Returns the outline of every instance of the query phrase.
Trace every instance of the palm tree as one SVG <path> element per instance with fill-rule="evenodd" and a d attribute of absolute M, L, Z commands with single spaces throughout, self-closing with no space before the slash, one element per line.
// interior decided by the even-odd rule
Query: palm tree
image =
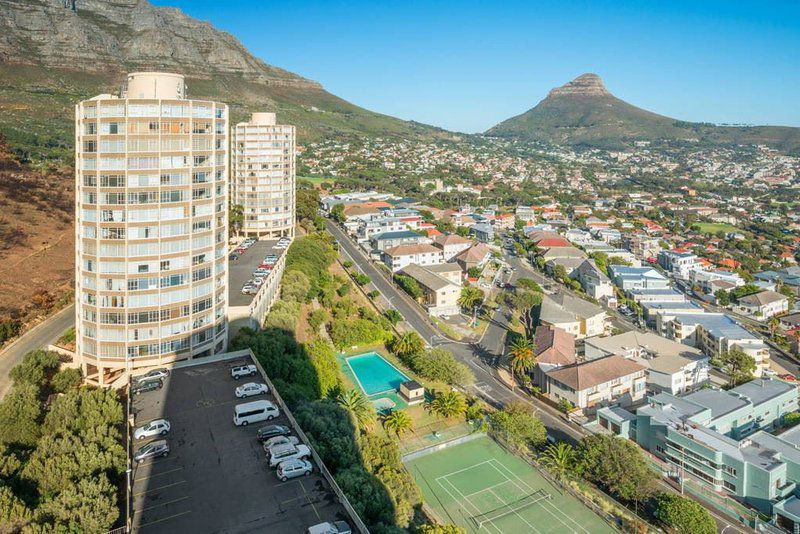
<path fill-rule="evenodd" d="M 395 354 L 402 357 L 421 352 L 424 350 L 424 342 L 417 332 L 413 331 L 409 331 L 397 336 L 395 336 L 391 344 L 391 347 Z"/>
<path fill-rule="evenodd" d="M 534 369 L 536 362 L 533 353 L 533 343 L 529 338 L 522 336 L 512 342 L 509 353 L 511 370 L 517 376 L 522 377 Z"/>
<path fill-rule="evenodd" d="M 394 432 L 398 438 L 404 433 L 408 431 L 412 428 L 412 421 L 409 415 L 404 411 L 393 410 L 382 418 L 382 422 L 385 429 L 389 432 Z"/>
<path fill-rule="evenodd" d="M 375 412 L 371 402 L 366 398 L 362 392 L 356 389 L 352 389 L 347 391 L 343 391 L 338 394 L 335 401 L 342 407 L 349 412 L 356 425 L 361 429 L 365 430 L 370 428 L 375 418 Z"/>
<path fill-rule="evenodd" d="M 567 442 L 559 442 L 548 446 L 540 457 L 542 464 L 556 475 L 560 480 L 567 476 L 574 464 L 575 460 L 575 455 L 574 450 Z"/>
<path fill-rule="evenodd" d="M 463 415 L 466 410 L 466 401 L 463 395 L 453 390 L 438 393 L 434 399 L 428 403 L 428 410 L 444 418 L 449 418 Z"/>
<path fill-rule="evenodd" d="M 471 286 L 467 286 L 462 289 L 458 302 L 458 303 L 463 309 L 470 310 L 483 301 L 484 297 L 484 293 L 481 289 Z"/>

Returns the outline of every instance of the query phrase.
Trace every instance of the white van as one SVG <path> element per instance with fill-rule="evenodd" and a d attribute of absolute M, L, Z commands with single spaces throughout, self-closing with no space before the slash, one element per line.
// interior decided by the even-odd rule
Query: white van
<path fill-rule="evenodd" d="M 279 416 L 279 410 L 272 402 L 265 400 L 261 400 L 235 405 L 233 421 L 236 426 L 245 426 L 250 423 L 263 421 L 272 419 Z"/>

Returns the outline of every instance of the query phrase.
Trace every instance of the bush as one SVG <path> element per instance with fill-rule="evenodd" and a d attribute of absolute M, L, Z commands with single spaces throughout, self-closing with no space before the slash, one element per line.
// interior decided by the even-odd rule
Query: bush
<path fill-rule="evenodd" d="M 39 350 L 29 352 L 24 356 L 23 361 L 12 368 L 8 375 L 16 385 L 26 383 L 38 386 L 43 385 L 45 377 L 47 372 L 57 369 L 59 365 L 59 359 L 57 353 Z"/>
<path fill-rule="evenodd" d="M 78 388 L 82 383 L 82 377 L 80 369 L 74 368 L 65 368 L 56 373 L 51 380 L 51 384 L 52 388 L 55 393 L 65 393 L 70 390 Z"/>
<path fill-rule="evenodd" d="M 520 450 L 532 450 L 538 448 L 546 442 L 546 430 L 540 419 L 535 415 L 524 405 L 520 403 L 509 403 L 501 410 L 494 412 L 489 415 L 490 432 L 495 436 L 511 446 Z"/>
<path fill-rule="evenodd" d="M 327 310 L 319 308 L 313 311 L 309 314 L 308 319 L 308 325 L 314 332 L 318 332 L 321 325 L 325 323 L 329 319 L 329 315 Z"/>
<path fill-rule="evenodd" d="M 415 372 L 427 379 L 444 382 L 451 385 L 468 386 L 474 382 L 474 375 L 470 369 L 465 365 L 457 361 L 451 352 L 442 348 L 432 348 L 424 352 L 415 354 L 406 359 L 409 366 Z"/>
<path fill-rule="evenodd" d="M 421 299 L 424 293 L 422 289 L 416 280 L 408 276 L 400 274 L 397 274 L 393 276 L 396 284 L 414 299 Z"/>
<path fill-rule="evenodd" d="M 385 340 L 387 336 L 387 332 L 381 327 L 381 325 L 366 319 L 356 319 L 352 320 L 337 318 L 331 323 L 330 332 L 331 339 L 336 347 L 340 349 L 356 345 L 376 343 Z"/>
<path fill-rule="evenodd" d="M 715 520 L 703 506 L 693 500 L 671 493 L 660 493 L 657 499 L 656 515 L 666 526 L 677 534 L 714 534 L 717 530 Z"/>
<path fill-rule="evenodd" d="M 349 294 L 351 287 L 349 283 L 343 283 L 337 290 L 336 292 L 339 297 L 343 298 Z"/>
<path fill-rule="evenodd" d="M 784 415 L 782 421 L 783 426 L 787 428 L 793 427 L 800 423 L 800 412 L 791 412 Z"/>
<path fill-rule="evenodd" d="M 368 284 L 371 280 L 369 276 L 363 273 L 357 273 L 353 275 L 353 277 L 354 281 L 360 286 L 364 286 Z"/>
<path fill-rule="evenodd" d="M 308 295 L 311 288 L 311 282 L 306 274 L 299 270 L 292 270 L 285 273 L 281 280 L 281 297 L 285 300 L 301 303 L 306 301 Z"/>
<path fill-rule="evenodd" d="M 15 337 L 19 332 L 21 330 L 22 324 L 19 320 L 9 318 L 5 318 L 0 321 L 0 343 L 2 343 L 9 339 Z"/>
<path fill-rule="evenodd" d="M 41 431 L 39 424 L 39 419 L 41 415 L 41 404 L 38 397 L 40 391 L 36 385 L 25 383 L 15 386 L 0 403 L 0 444 L 7 444 L 25 447 L 31 447 L 35 445 L 40 435 Z"/>
<path fill-rule="evenodd" d="M 333 391 L 337 390 L 341 383 L 339 372 L 339 368 L 334 347 L 328 341 L 317 340 L 309 343 L 304 346 L 306 352 L 316 372 L 320 395 L 327 396 Z"/>
<path fill-rule="evenodd" d="M 380 291 L 376 290 L 373 290 L 367 293 L 367 297 L 372 300 L 376 299 L 380 294 Z"/>
<path fill-rule="evenodd" d="M 654 490 L 657 477 L 649 467 L 646 459 L 637 445 L 626 439 L 620 437 L 598 434 L 584 438 L 577 449 L 579 470 L 585 478 L 604 487 L 621 499 L 628 501 L 641 501 L 649 497 Z"/>
<path fill-rule="evenodd" d="M 342 264 L 345 269 L 349 269 L 353 266 L 353 262 L 349 260 L 345 260 Z"/>
<path fill-rule="evenodd" d="M 294 332 L 297 326 L 300 308 L 298 303 L 283 300 L 279 300 L 275 304 L 267 316 L 265 323 L 265 328 L 273 328 L 285 330 L 288 332 Z"/>
<path fill-rule="evenodd" d="M 389 309 L 384 312 L 384 315 L 393 327 L 394 326 L 403 319 L 402 315 L 395 309 Z"/>

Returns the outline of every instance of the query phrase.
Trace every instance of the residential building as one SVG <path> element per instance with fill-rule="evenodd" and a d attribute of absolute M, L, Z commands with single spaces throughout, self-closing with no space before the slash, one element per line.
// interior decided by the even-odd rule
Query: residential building
<path fill-rule="evenodd" d="M 697 256 L 691 252 L 670 250 L 661 250 L 658 255 L 658 263 L 666 270 L 671 273 L 676 277 L 685 280 L 689 280 L 691 271 L 699 268 L 699 260 Z"/>
<path fill-rule="evenodd" d="M 631 267 L 619 265 L 609 265 L 609 276 L 616 285 L 626 292 L 637 289 L 644 289 L 648 290 L 657 289 L 666 289 L 670 287 L 669 280 L 652 267 Z"/>
<path fill-rule="evenodd" d="M 540 324 L 558 327 L 573 335 L 578 339 L 600 335 L 606 331 L 606 312 L 599 306 L 588 301 L 561 292 L 553 295 L 545 295 L 538 309 L 538 319 Z"/>
<path fill-rule="evenodd" d="M 528 223 L 536 220 L 537 216 L 534 208 L 530 206 L 517 206 L 515 210 L 515 215 L 517 219 Z"/>
<path fill-rule="evenodd" d="M 612 301 L 616 303 L 614 288 L 610 280 L 606 274 L 599 269 L 593 260 L 584 260 L 574 271 L 570 276 L 579 281 L 586 294 L 594 299 L 608 303 Z"/>
<path fill-rule="evenodd" d="M 575 336 L 560 328 L 549 325 L 538 325 L 535 331 L 533 352 L 536 363 L 533 373 L 533 383 L 539 387 L 543 392 L 547 393 L 547 372 L 556 368 L 577 364 L 575 345 Z"/>
<path fill-rule="evenodd" d="M 418 244 L 416 245 L 402 245 L 390 248 L 383 252 L 383 261 L 394 273 L 411 264 L 416 264 L 422 266 L 436 265 L 444 262 L 441 250 L 428 244 Z"/>
<path fill-rule="evenodd" d="M 359 243 L 368 243 L 373 237 L 383 233 L 392 232 L 400 232 L 408 229 L 406 224 L 400 217 L 390 216 L 383 211 L 380 213 L 360 216 L 353 219 L 350 223 L 346 223 L 345 226 L 352 224 L 352 228 L 351 232 Z"/>
<path fill-rule="evenodd" d="M 764 271 L 759 273 L 755 273 L 754 277 L 758 281 L 770 282 L 775 283 L 780 283 L 791 289 L 795 296 L 800 296 L 800 267 L 796 266 L 791 266 L 775 271 Z"/>
<path fill-rule="evenodd" d="M 639 259 L 643 261 L 655 260 L 658 256 L 661 250 L 660 239 L 641 233 L 635 234 L 626 234 L 623 238 L 623 247 L 629 250 Z"/>
<path fill-rule="evenodd" d="M 735 310 L 741 313 L 752 317 L 759 320 L 765 320 L 788 311 L 789 307 L 789 298 L 782 294 L 774 291 L 761 291 L 761 292 L 738 298 L 735 306 Z"/>
<path fill-rule="evenodd" d="M 673 394 L 679 394 L 696 389 L 709 381 L 709 357 L 697 349 L 668 339 L 653 333 L 633 330 L 615 336 L 590 338 L 585 341 L 584 349 L 587 361 L 615 354 L 629 358 L 646 367 L 647 388 L 650 393 L 666 392 Z"/>
<path fill-rule="evenodd" d="M 470 226 L 470 234 L 474 236 L 477 240 L 483 243 L 490 243 L 494 241 L 494 228 L 491 224 L 485 223 L 478 223 Z"/>
<path fill-rule="evenodd" d="M 416 232 L 408 230 L 401 230 L 399 231 L 385 232 L 373 235 L 370 242 L 372 249 L 381 252 L 394 247 L 402 245 L 430 244 L 430 239 Z"/>
<path fill-rule="evenodd" d="M 460 269 L 456 265 L 450 264 L 433 265 L 426 267 L 410 263 L 399 272 L 416 280 L 423 292 L 422 304 L 431 316 L 454 315 L 460 313 L 458 302 L 461 291 Z M 455 277 L 448 276 L 447 272 L 452 273 L 454 269 Z M 444 268 L 438 272 L 436 268 Z"/>
<path fill-rule="evenodd" d="M 544 260 L 546 262 L 558 258 L 576 258 L 585 259 L 588 257 L 586 253 L 579 249 L 571 246 L 559 246 L 557 247 L 552 247 L 543 249 L 538 253 Z"/>
<path fill-rule="evenodd" d="M 640 303 L 653 302 L 682 302 L 686 301 L 685 295 L 679 291 L 670 287 L 655 289 L 635 289 L 628 291 L 629 297 L 636 302 Z"/>
<path fill-rule="evenodd" d="M 710 270 L 709 271 L 698 269 L 690 271 L 690 279 L 693 284 L 699 286 L 702 291 L 707 294 L 713 294 L 718 287 L 716 283 L 721 281 L 726 282 L 731 285 L 726 287 L 733 288 L 745 285 L 745 281 L 735 272 L 720 269 Z"/>
<path fill-rule="evenodd" d="M 631 360 L 618 355 L 610 356 L 570 366 L 557 368 L 547 372 L 547 394 L 556 401 L 566 400 L 586 413 L 593 413 L 600 407 L 612 404 L 628 406 L 642 400 L 646 393 L 646 384 L 645 367 Z"/>
<path fill-rule="evenodd" d="M 227 340 L 228 151 L 228 107 L 221 103 L 187 99 L 183 75 L 150 72 L 129 74 L 122 96 L 100 95 L 76 105 L 76 257 L 76 358 L 88 382 L 107 386 L 128 372 L 146 367 L 224 352 Z"/>
<path fill-rule="evenodd" d="M 293 236 L 295 220 L 295 137 L 295 126 L 277 124 L 276 113 L 252 113 L 250 121 L 238 123 L 232 130 L 231 147 L 231 204 L 241 206 L 244 218 L 241 232 L 247 236 L 267 237 Z"/>
<path fill-rule="evenodd" d="M 456 234 L 447 234 L 445 235 L 436 236 L 433 241 L 433 245 L 441 249 L 443 253 L 444 261 L 449 262 L 456 256 L 463 251 L 468 249 L 476 243 L 473 240 L 462 237 Z"/>
<path fill-rule="evenodd" d="M 682 314 L 703 313 L 704 309 L 698 304 L 693 301 L 684 299 L 680 301 L 645 301 L 640 303 L 642 310 L 642 315 L 647 325 L 657 330 L 661 335 L 665 335 L 663 330 L 659 330 L 659 324 L 664 324 L 669 321 L 677 314 Z"/>
<path fill-rule="evenodd" d="M 480 269 L 484 267 L 491 257 L 491 251 L 488 246 L 482 243 L 478 243 L 456 255 L 454 259 L 457 264 L 461 266 L 462 269 L 465 273 L 473 267 Z"/>

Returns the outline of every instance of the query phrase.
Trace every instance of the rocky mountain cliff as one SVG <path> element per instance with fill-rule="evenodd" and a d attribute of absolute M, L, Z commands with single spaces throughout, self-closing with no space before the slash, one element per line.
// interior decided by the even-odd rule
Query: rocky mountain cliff
<path fill-rule="evenodd" d="M 607 90 L 601 78 L 594 73 L 587 73 L 560 87 L 555 88 L 536 106 L 522 114 L 503 121 L 486 132 L 488 135 L 526 139 L 534 139 L 553 143 L 617 149 L 628 147 L 635 141 L 683 141 L 709 145 L 764 144 L 792 154 L 800 154 L 800 128 L 773 126 L 731 127 L 681 121 L 657 114 L 634 106 L 616 97 Z"/>
<path fill-rule="evenodd" d="M 237 121 L 253 110 L 277 111 L 279 120 L 298 125 L 301 139 L 354 133 L 413 136 L 444 135 L 441 130 L 371 112 L 343 100 L 325 91 L 319 83 L 270 65 L 250 54 L 237 39 L 174 8 L 155 7 L 145 0 L 76 0 L 76 12 L 64 6 L 64 0 L 1 0 L 0 5 L 0 132 L 5 132 L 13 146 L 34 156 L 67 157 L 71 143 L 72 106 L 76 101 L 103 92 L 116 93 L 126 73 L 138 70 L 164 70 L 186 74 L 190 97 L 221 100 L 231 105 L 233 119 Z"/>

